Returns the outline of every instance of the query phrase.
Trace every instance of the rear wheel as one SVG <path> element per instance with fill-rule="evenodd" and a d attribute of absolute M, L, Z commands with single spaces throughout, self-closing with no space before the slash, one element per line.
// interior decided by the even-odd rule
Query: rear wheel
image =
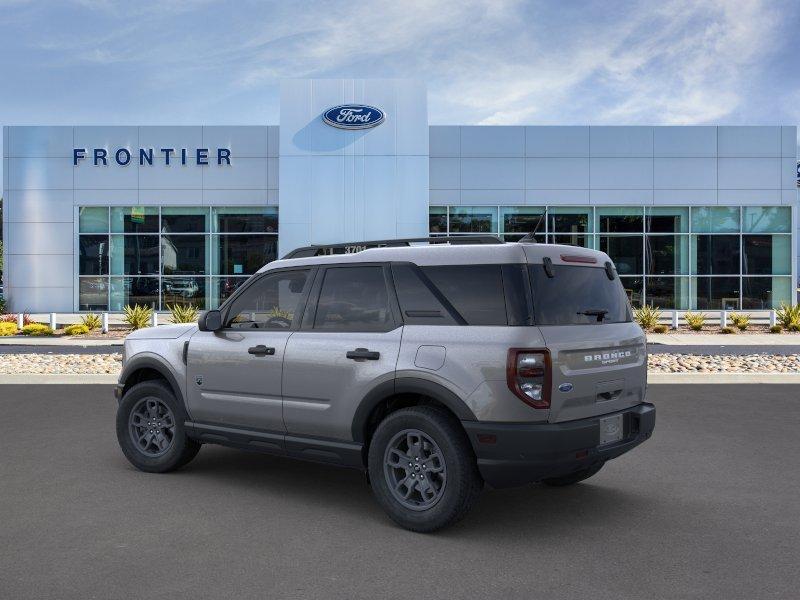
<path fill-rule="evenodd" d="M 195 457 L 200 448 L 199 443 L 187 437 L 184 424 L 186 419 L 185 412 L 172 391 L 166 384 L 156 380 L 148 380 L 132 386 L 124 395 L 118 408 L 116 422 L 118 442 L 126 458 L 138 469 L 148 472 L 167 472 L 182 467 Z"/>
<path fill-rule="evenodd" d="M 378 427 L 370 445 L 368 462 L 370 479 L 376 499 L 391 518 L 406 529 L 419 532 L 430 532 L 456 522 L 466 514 L 477 499 L 483 486 L 474 455 L 465 434 L 453 417 L 436 408 L 423 406 L 403 409 L 389 415 Z"/>
<path fill-rule="evenodd" d="M 571 485 L 587 479 L 593 476 L 600 471 L 604 464 L 602 462 L 588 468 L 560 477 L 549 478 L 541 481 L 546 485 L 558 487 Z"/>

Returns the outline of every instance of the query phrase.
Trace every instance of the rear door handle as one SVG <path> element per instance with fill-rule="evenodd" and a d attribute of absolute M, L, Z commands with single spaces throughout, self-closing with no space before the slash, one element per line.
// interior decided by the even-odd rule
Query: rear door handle
<path fill-rule="evenodd" d="M 349 351 L 345 354 L 347 358 L 356 360 L 360 359 L 373 360 L 378 360 L 380 357 L 380 353 L 376 351 L 371 351 L 365 348 L 357 348 L 354 350 Z"/>
<path fill-rule="evenodd" d="M 270 355 L 270 356 L 275 354 L 275 347 L 268 347 L 264 345 L 257 345 L 248 349 L 248 353 L 254 355 L 262 356 L 266 355 Z"/>

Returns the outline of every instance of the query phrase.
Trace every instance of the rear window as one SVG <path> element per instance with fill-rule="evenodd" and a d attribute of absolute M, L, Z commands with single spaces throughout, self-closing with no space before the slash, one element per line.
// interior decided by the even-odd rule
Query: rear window
<path fill-rule="evenodd" d="M 618 276 L 610 281 L 604 268 L 595 267 L 552 265 L 553 277 L 549 277 L 541 264 L 529 266 L 534 308 L 535 324 L 540 325 L 571 325 L 628 322 L 632 320 L 628 300 Z"/>

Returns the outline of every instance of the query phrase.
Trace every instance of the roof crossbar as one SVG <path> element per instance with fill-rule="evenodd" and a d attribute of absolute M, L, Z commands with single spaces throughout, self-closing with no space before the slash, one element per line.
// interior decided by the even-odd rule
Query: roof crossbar
<path fill-rule="evenodd" d="M 372 248 L 409 246 L 413 243 L 426 242 L 430 244 L 440 244 L 444 243 L 457 244 L 501 244 L 505 243 L 498 237 L 491 235 L 468 235 L 450 236 L 445 235 L 426 237 L 363 241 L 332 244 L 313 245 L 295 249 L 286 254 L 283 259 L 312 257 L 321 255 L 355 253 Z"/>

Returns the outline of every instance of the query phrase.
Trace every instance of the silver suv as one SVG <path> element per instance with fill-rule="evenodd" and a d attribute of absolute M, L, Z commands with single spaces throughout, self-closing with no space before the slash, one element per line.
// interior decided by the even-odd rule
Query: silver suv
<path fill-rule="evenodd" d="M 120 448 L 135 467 L 148 472 L 167 472 L 187 464 L 207 442 L 365 470 L 377 500 L 392 519 L 407 529 L 425 532 L 447 526 L 467 514 L 485 483 L 496 488 L 539 482 L 563 487 L 596 475 L 605 462 L 626 452 L 650 437 L 655 423 L 655 406 L 646 402 L 646 346 L 644 332 L 632 321 L 627 295 L 607 254 L 577 247 L 463 238 L 434 239 L 427 245 L 412 245 L 411 241 L 303 248 L 262 268 L 217 309 L 203 313 L 197 325 L 174 325 L 136 331 L 125 340 L 124 362 L 116 393 L 119 403 L 116 426 Z"/>

